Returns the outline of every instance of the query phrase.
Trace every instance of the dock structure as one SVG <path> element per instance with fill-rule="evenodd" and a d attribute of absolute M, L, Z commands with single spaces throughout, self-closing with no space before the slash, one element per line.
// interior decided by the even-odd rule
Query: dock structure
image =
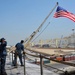
<path fill-rule="evenodd" d="M 42 48 L 40 47 L 45 48 L 75 48 L 75 33 L 74 33 L 70 35 L 65 37 L 61 36 L 61 38 L 47 39 L 46 40 L 44 39 L 45 40 L 41 39 L 40 40 L 36 42 L 32 42 L 32 46 L 37 47 L 38 47 Z"/>

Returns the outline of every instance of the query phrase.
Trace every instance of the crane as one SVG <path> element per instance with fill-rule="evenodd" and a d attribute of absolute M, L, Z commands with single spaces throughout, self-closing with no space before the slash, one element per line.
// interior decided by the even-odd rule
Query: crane
<path fill-rule="evenodd" d="M 46 21 L 54 10 L 58 5 L 58 1 L 52 10 L 51 10 L 44 20 L 40 25 L 29 37 L 24 40 L 24 48 L 26 49 L 29 45 L 30 42 L 34 37 L 40 30 Z M 8 52 L 11 52 L 15 50 L 15 48 L 13 47 L 11 47 L 12 50 Z M 14 49 L 13 50 L 13 48 L 14 48 Z"/>
<path fill-rule="evenodd" d="M 56 7 L 57 7 L 58 3 L 58 1 L 54 7 L 46 17 L 39 27 L 38 26 L 37 30 L 32 33 L 29 37 L 30 38 L 28 38 L 24 41 L 25 45 L 24 44 L 25 48 L 29 45 L 30 42 L 39 31 L 42 27 L 51 14 Z"/>

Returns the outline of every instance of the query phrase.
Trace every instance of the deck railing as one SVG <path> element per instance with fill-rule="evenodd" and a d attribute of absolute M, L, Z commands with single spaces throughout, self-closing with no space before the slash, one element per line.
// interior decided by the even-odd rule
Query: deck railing
<path fill-rule="evenodd" d="M 51 58 L 52 55 L 41 52 L 39 52 L 35 50 L 28 48 L 27 49 L 27 50 L 31 52 L 31 53 L 26 52 L 26 49 L 25 51 L 24 55 L 23 53 L 24 57 L 24 75 L 26 75 L 26 65 L 25 61 L 26 59 L 26 55 L 27 55 L 40 58 L 40 75 L 43 75 L 43 64 L 42 61 L 43 63 L 43 58 L 47 59 L 51 61 L 52 61 L 63 64 L 75 67 L 75 64 L 73 63 L 62 61 L 57 60 L 53 58 Z M 37 55 L 33 55 L 32 52 L 37 53 L 39 54 Z M 13 51 L 12 53 L 12 63 L 13 61 Z M 58 68 L 58 70 L 59 70 L 59 69 Z M 61 69 L 61 71 L 62 71 L 62 70 Z M 63 70 L 63 72 L 64 72 L 64 71 Z"/>

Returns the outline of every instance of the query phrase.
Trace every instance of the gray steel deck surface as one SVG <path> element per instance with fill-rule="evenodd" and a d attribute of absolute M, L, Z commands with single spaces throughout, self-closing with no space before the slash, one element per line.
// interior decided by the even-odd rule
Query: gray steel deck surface
<path fill-rule="evenodd" d="M 10 64 L 12 63 L 11 60 L 11 55 L 8 54 L 6 62 L 6 66 L 5 66 L 7 74 L 10 75 L 24 75 L 24 67 L 22 66 L 20 66 L 19 58 L 18 61 L 18 66 L 19 67 L 15 68 Z M 29 63 L 26 59 L 26 75 L 41 75 L 40 72 L 40 66 L 35 64 Z M 43 69 L 43 75 L 59 75 L 51 71 L 44 68 Z"/>

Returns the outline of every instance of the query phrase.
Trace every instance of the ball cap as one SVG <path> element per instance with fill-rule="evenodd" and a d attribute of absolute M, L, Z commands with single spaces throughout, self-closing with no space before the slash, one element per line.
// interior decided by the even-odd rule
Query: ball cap
<path fill-rule="evenodd" d="M 24 40 L 21 40 L 21 43 L 24 43 Z"/>
<path fill-rule="evenodd" d="M 1 38 L 1 40 L 5 40 L 5 38 Z"/>

